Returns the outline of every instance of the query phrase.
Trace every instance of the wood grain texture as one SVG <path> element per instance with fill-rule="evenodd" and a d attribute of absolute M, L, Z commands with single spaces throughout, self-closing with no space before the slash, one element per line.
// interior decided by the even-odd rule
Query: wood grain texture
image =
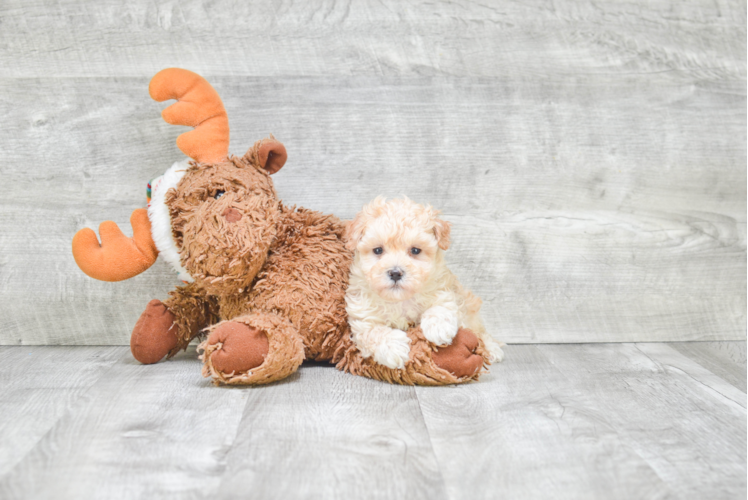
<path fill-rule="evenodd" d="M 217 389 L 200 376 L 200 365 L 193 352 L 179 355 L 168 363 L 145 366 L 133 360 L 127 348 L 120 348 L 117 361 L 86 393 L 85 402 L 64 414 L 18 463 L 0 478 L 0 498 L 204 498 L 206 493 L 215 489 L 225 467 L 225 454 L 233 441 L 247 397 L 247 392 Z M 59 356 L 66 357 L 75 347 L 56 347 Z M 24 377 L 18 371 L 5 376 Z M 55 370 L 51 367 L 46 370 L 49 375 Z M 18 346 L 14 352 L 23 354 Z M 17 424 L 10 422 L 10 430 Z"/>
<path fill-rule="evenodd" d="M 228 466 L 216 497 L 221 499 L 244 498 L 248 490 L 255 498 L 272 499 L 304 498 L 309 499 L 363 499 L 388 498 L 446 499 L 443 483 L 413 387 L 395 386 L 343 374 L 328 366 L 306 364 L 294 377 L 280 384 L 257 388 L 251 391 L 235 442 L 227 456 Z"/>
<path fill-rule="evenodd" d="M 199 376 L 200 364 L 192 352 L 158 365 L 142 366 L 132 361 L 125 347 L 9 346 L 0 348 L 0 408 L 0 499 L 148 498 L 153 499 L 300 498 L 513 498 L 732 499 L 746 496 L 746 393 L 676 349 L 684 344 L 645 343 L 641 344 L 509 345 L 506 360 L 479 382 L 462 386 L 426 388 L 399 387 L 351 376 L 321 364 L 306 364 L 287 381 L 264 387 L 215 388 Z"/>
<path fill-rule="evenodd" d="M 74 231 L 111 218 L 126 227 L 130 211 L 145 204 L 144 185 L 181 157 L 173 142 L 182 129 L 164 124 L 146 90 L 150 77 L 165 66 L 180 65 L 203 73 L 223 96 L 232 126 L 231 152 L 240 153 L 271 132 L 286 144 L 290 162 L 274 178 L 284 201 L 348 218 L 375 195 L 405 196 L 440 207 L 455 227 L 448 262 L 462 281 L 484 299 L 484 316 L 493 336 L 508 342 L 582 342 L 746 339 L 746 29 L 745 2 L 524 2 L 480 3 L 464 2 L 348 2 L 249 4 L 242 2 L 97 2 L 96 6 L 75 1 L 12 1 L 0 5 L 0 61 L 7 70 L 0 79 L 0 177 L 7 187 L 0 206 L 0 311 L 6 319 L 0 344 L 126 344 L 133 324 L 150 298 L 163 298 L 177 281 L 161 261 L 142 276 L 120 284 L 96 283 L 77 270 L 69 251 Z"/>
<path fill-rule="evenodd" d="M 122 347 L 97 347 L 59 348 L 48 346 L 37 346 L 29 349 L 14 347 L 0 347 L 0 407 L 2 415 L 0 419 L 0 477 L 4 476 L 28 453 L 38 444 L 66 413 L 74 411 L 88 400 L 88 391 L 127 350 Z"/>
<path fill-rule="evenodd" d="M 459 498 L 464 491 L 472 491 L 470 498 L 495 498 L 497 492 L 511 491 L 511 498 L 654 498 L 742 498 L 746 493 L 746 394 L 664 344 L 600 344 L 596 345 L 568 345 L 510 346 L 507 361 L 493 370 L 493 374 L 477 384 L 456 388 L 420 388 L 416 391 L 450 497 Z"/>
<path fill-rule="evenodd" d="M 681 342 L 672 344 L 673 349 L 690 358 L 746 393 L 746 341 L 741 342 Z"/>
<path fill-rule="evenodd" d="M 714 2 L 658 0 L 644 2 L 611 1 L 604 4 L 588 1 L 434 2 L 424 0 L 404 3 L 392 0 L 296 2 L 190 1 L 99 1 L 95 7 L 77 0 L 6 0 L 1 7 L 3 52 L 0 61 L 13 77 L 62 76 L 109 77 L 150 75 L 168 65 L 192 68 L 204 74 L 270 76 L 429 75 L 440 74 L 497 77 L 520 66 L 529 77 L 552 80 L 553 76 L 576 76 L 590 72 L 664 72 L 683 71 L 701 78 L 715 79 L 736 75 L 745 68 L 746 48 L 744 43 L 746 19 L 745 2 L 724 0 Z"/>

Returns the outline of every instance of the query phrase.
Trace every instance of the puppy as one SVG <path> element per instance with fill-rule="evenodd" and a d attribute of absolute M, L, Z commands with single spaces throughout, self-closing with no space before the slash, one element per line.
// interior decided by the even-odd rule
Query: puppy
<path fill-rule="evenodd" d="M 437 218 L 439 213 L 430 206 L 419 205 L 406 198 L 387 201 L 382 197 L 378 197 L 364 208 L 347 227 L 347 246 L 356 252 L 350 272 L 350 281 L 346 296 L 346 308 L 354 342 L 364 357 L 373 357 L 376 362 L 393 369 L 402 369 L 409 358 L 410 340 L 404 331 L 411 325 L 420 325 L 426 339 L 437 345 L 450 345 L 459 328 L 468 328 L 480 338 L 489 352 L 492 361 L 502 361 L 504 355 L 499 344 L 486 331 L 479 314 L 481 300 L 463 287 L 446 265 L 444 255 L 450 244 L 450 223 Z"/>

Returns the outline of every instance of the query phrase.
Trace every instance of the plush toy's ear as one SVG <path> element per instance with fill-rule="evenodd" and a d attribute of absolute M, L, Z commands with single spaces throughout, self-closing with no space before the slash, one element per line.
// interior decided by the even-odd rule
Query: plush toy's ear
<path fill-rule="evenodd" d="M 273 138 L 262 140 L 258 152 L 258 159 L 260 166 L 266 170 L 269 174 L 273 174 L 279 171 L 284 165 L 287 159 L 287 153 L 283 144 Z"/>
<path fill-rule="evenodd" d="M 283 144 L 275 139 L 272 134 L 267 138 L 256 142 L 247 152 L 244 157 L 249 162 L 263 169 L 269 174 L 273 174 L 279 171 L 284 165 L 287 159 L 287 153 Z"/>
<path fill-rule="evenodd" d="M 435 219 L 435 224 L 433 230 L 437 240 L 438 247 L 443 250 L 447 250 L 450 245 L 450 241 L 451 223 L 444 221 L 440 219 Z"/>

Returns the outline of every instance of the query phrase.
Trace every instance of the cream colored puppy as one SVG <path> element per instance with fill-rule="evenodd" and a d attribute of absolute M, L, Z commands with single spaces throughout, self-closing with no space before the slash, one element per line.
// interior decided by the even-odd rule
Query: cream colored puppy
<path fill-rule="evenodd" d="M 486 332 L 479 314 L 481 300 L 463 287 L 445 264 L 444 252 L 449 246 L 450 224 L 438 218 L 439 212 L 428 206 L 420 205 L 406 198 L 387 201 L 379 196 L 364 208 L 347 227 L 348 247 L 355 251 L 346 298 L 346 305 L 353 340 L 364 357 L 373 357 L 374 361 L 393 369 L 403 368 L 409 358 L 410 340 L 404 331 L 411 325 L 420 325 L 426 339 L 437 345 L 450 345 L 459 328 L 471 329 L 482 341 L 491 355 L 491 361 L 501 361 L 504 355 L 499 344 Z"/>

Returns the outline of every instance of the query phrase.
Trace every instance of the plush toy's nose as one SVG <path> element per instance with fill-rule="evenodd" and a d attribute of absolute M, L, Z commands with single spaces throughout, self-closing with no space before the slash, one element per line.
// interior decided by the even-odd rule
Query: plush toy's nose
<path fill-rule="evenodd" d="M 241 220 L 242 216 L 241 212 L 233 208 L 227 208 L 222 214 L 229 223 L 233 223 Z"/>

